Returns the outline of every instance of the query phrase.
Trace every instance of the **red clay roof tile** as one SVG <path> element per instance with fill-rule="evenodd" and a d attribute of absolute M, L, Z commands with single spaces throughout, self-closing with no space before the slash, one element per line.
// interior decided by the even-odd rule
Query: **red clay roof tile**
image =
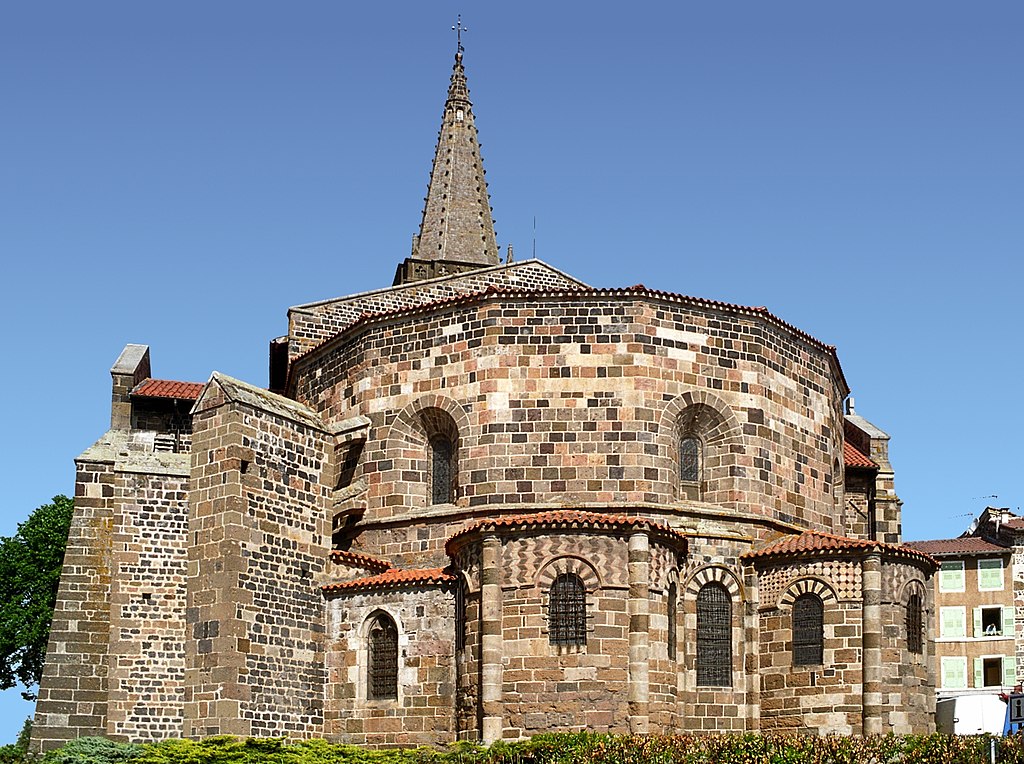
<path fill-rule="evenodd" d="M 206 383 L 199 383 L 185 382 L 148 378 L 136 386 L 131 392 L 131 396 L 155 398 L 169 398 L 183 400 L 197 400 Z"/>
<path fill-rule="evenodd" d="M 375 575 L 352 580 L 324 585 L 320 588 L 324 592 L 350 591 L 368 589 L 391 588 L 414 585 L 437 585 L 456 580 L 455 576 L 440 567 L 429 569 L 411 569 L 405 570 L 391 569 Z"/>
<path fill-rule="evenodd" d="M 845 466 L 850 467 L 877 468 L 877 465 L 866 455 L 854 446 L 848 441 L 844 441 L 844 449 L 843 454 Z"/>
<path fill-rule="evenodd" d="M 934 562 L 927 553 L 902 545 L 888 544 L 872 540 L 850 538 L 821 532 L 807 531 L 800 534 L 788 535 L 769 543 L 765 546 L 741 555 L 742 560 L 756 560 L 776 556 L 799 555 L 816 555 L 837 552 L 875 551 L 902 556 L 907 556 Z"/>
<path fill-rule="evenodd" d="M 332 562 L 345 565 L 383 572 L 394 568 L 394 566 L 390 561 L 364 554 L 345 550 L 332 550 L 330 554 L 330 558 Z"/>
<path fill-rule="evenodd" d="M 472 524 L 452 535 L 446 543 L 446 552 L 454 541 L 471 533 L 487 529 L 535 527 L 585 527 L 608 528 L 642 528 L 677 538 L 685 542 L 686 536 L 664 524 L 642 517 L 572 510 L 553 510 L 545 512 L 483 519 Z"/>
<path fill-rule="evenodd" d="M 915 541 L 905 542 L 905 546 L 931 556 L 940 556 L 955 555 L 959 556 L 993 554 L 1009 554 L 1012 550 L 978 537 L 971 536 L 961 538 Z"/>

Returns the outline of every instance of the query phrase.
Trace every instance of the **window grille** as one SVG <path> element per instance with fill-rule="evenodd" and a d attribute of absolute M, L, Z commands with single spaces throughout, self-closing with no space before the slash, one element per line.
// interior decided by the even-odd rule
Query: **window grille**
<path fill-rule="evenodd" d="M 812 593 L 805 593 L 795 600 L 792 611 L 793 651 L 794 666 L 823 664 L 823 604 L 821 598 Z"/>
<path fill-rule="evenodd" d="M 706 585 L 697 593 L 697 686 L 732 686 L 732 609 L 731 598 L 728 591 L 722 584 L 713 582 Z"/>
<path fill-rule="evenodd" d="M 923 608 L 920 594 L 914 593 L 909 596 L 906 613 L 907 649 L 914 654 L 921 654 L 923 650 Z"/>
<path fill-rule="evenodd" d="M 451 503 L 453 479 L 452 470 L 452 444 L 446 437 L 438 435 L 430 439 L 431 481 L 431 504 L 444 504 Z"/>
<path fill-rule="evenodd" d="M 667 616 L 668 620 L 667 637 L 667 646 L 668 658 L 675 661 L 677 657 L 677 630 L 678 608 L 677 604 L 678 598 L 676 582 L 671 582 L 668 588 Z"/>
<path fill-rule="evenodd" d="M 683 482 L 698 482 L 700 478 L 700 446 L 699 441 L 695 438 L 687 437 L 680 440 L 679 459 L 680 480 Z"/>
<path fill-rule="evenodd" d="M 550 587 L 548 608 L 549 630 L 549 640 L 551 644 L 569 646 L 586 644 L 586 592 L 581 578 L 573 573 L 563 573 L 555 578 Z"/>
<path fill-rule="evenodd" d="M 455 647 L 457 651 L 465 650 L 467 625 L 466 614 L 466 598 L 467 594 L 465 581 L 460 580 L 455 591 Z"/>
<path fill-rule="evenodd" d="M 376 618 L 369 631 L 368 650 L 368 698 L 373 699 L 397 699 L 398 647 L 397 628 L 390 617 L 380 613 Z"/>

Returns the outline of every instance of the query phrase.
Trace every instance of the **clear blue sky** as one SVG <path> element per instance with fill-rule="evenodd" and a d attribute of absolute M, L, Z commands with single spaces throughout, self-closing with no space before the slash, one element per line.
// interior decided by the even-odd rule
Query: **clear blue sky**
<path fill-rule="evenodd" d="M 387 285 L 416 232 L 455 44 L 450 29 L 460 9 L 468 26 L 466 61 L 501 244 L 529 257 L 537 217 L 537 256 L 597 287 L 635 284 L 768 308 L 827 343 L 836 344 L 860 413 L 890 433 L 907 540 L 957 535 L 984 505 L 1022 506 L 1021 285 L 1024 238 L 1024 3 L 1019 0 L 944 1 L 591 3 L 309 2 L 36 2 L 0 6 L 0 246 L 6 286 L 1 308 L 7 345 L 0 380 L 7 405 L 0 463 L 5 491 L 0 533 L 10 534 L 32 508 L 74 488 L 72 459 L 106 430 L 109 414 L 109 368 L 126 342 L 151 344 L 155 376 L 203 382 L 214 369 L 265 385 L 268 340 L 285 332 L 287 306 Z M 0 697 L 0 741 L 10 740 L 32 707 L 9 692 Z"/>

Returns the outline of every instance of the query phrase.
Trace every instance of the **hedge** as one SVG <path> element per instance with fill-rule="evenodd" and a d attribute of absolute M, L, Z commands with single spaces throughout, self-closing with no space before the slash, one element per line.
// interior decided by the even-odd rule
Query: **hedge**
<path fill-rule="evenodd" d="M 291 742 L 283 739 L 240 739 L 224 735 L 198 741 L 177 739 L 145 744 L 123 744 L 100 738 L 81 738 L 45 755 L 38 764 L 578 764 L 981 764 L 989 761 L 991 743 L 995 742 L 996 760 L 1002 764 L 1024 764 L 1024 735 L 1005 738 L 948 735 L 855 737 L 784 736 L 769 734 L 742 734 L 622 736 L 584 733 L 552 733 L 513 743 L 500 742 L 488 748 L 460 742 L 444 750 L 429 748 L 375 750 L 317 740 Z M 16 764 L 13 757 L 0 764 Z"/>

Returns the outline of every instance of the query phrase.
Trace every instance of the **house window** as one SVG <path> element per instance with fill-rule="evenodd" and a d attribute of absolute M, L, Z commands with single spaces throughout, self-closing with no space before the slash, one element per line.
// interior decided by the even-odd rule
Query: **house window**
<path fill-rule="evenodd" d="M 978 585 L 979 591 L 997 591 L 1004 589 L 1003 580 L 1003 561 L 1000 559 L 982 559 L 978 561 Z"/>
<path fill-rule="evenodd" d="M 566 646 L 586 645 L 586 592 L 581 578 L 574 573 L 562 573 L 555 578 L 550 587 L 548 608 L 549 630 L 549 640 L 551 644 Z"/>
<path fill-rule="evenodd" d="M 987 656 L 974 659 L 974 684 L 975 688 L 988 687 L 1012 687 L 1017 684 L 1016 671 L 1016 660 L 1014 656 Z"/>
<path fill-rule="evenodd" d="M 1013 609 L 999 606 L 982 606 L 974 609 L 974 637 L 989 637 L 1010 636 L 1014 635 Z"/>
<path fill-rule="evenodd" d="M 965 591 L 964 578 L 964 563 L 961 561 L 950 561 L 940 563 L 939 580 L 939 588 L 940 592 L 961 592 Z"/>
<path fill-rule="evenodd" d="M 451 441 L 443 435 L 436 435 L 430 439 L 431 497 L 431 504 L 447 504 L 452 502 L 453 472 L 453 452 Z"/>
<path fill-rule="evenodd" d="M 965 608 L 960 606 L 940 607 L 940 625 L 939 636 L 942 638 L 957 638 L 966 636 L 965 613 Z"/>
<path fill-rule="evenodd" d="M 677 603 L 678 599 L 677 586 L 675 582 L 669 584 L 667 596 L 667 651 L 669 660 L 677 660 L 677 630 L 678 608 Z"/>
<path fill-rule="evenodd" d="M 923 608 L 920 594 L 914 593 L 909 596 L 906 611 L 907 650 L 913 654 L 921 654 L 923 650 Z"/>
<path fill-rule="evenodd" d="M 793 651 L 794 666 L 823 664 L 824 620 L 824 609 L 822 599 L 813 593 L 806 593 L 799 596 L 794 602 L 792 611 Z"/>
<path fill-rule="evenodd" d="M 967 689 L 967 678 L 966 674 L 967 664 L 967 659 L 964 657 L 941 657 L 941 675 L 940 680 L 942 689 Z"/>
<path fill-rule="evenodd" d="M 721 583 L 713 582 L 702 587 L 697 596 L 697 686 L 732 686 L 731 626 L 732 622 L 731 598 L 727 589 Z"/>
<path fill-rule="evenodd" d="M 398 640 L 397 629 L 393 620 L 385 614 L 381 613 L 376 616 L 370 628 L 368 636 L 368 698 L 373 700 L 397 698 L 398 653 Z"/>

